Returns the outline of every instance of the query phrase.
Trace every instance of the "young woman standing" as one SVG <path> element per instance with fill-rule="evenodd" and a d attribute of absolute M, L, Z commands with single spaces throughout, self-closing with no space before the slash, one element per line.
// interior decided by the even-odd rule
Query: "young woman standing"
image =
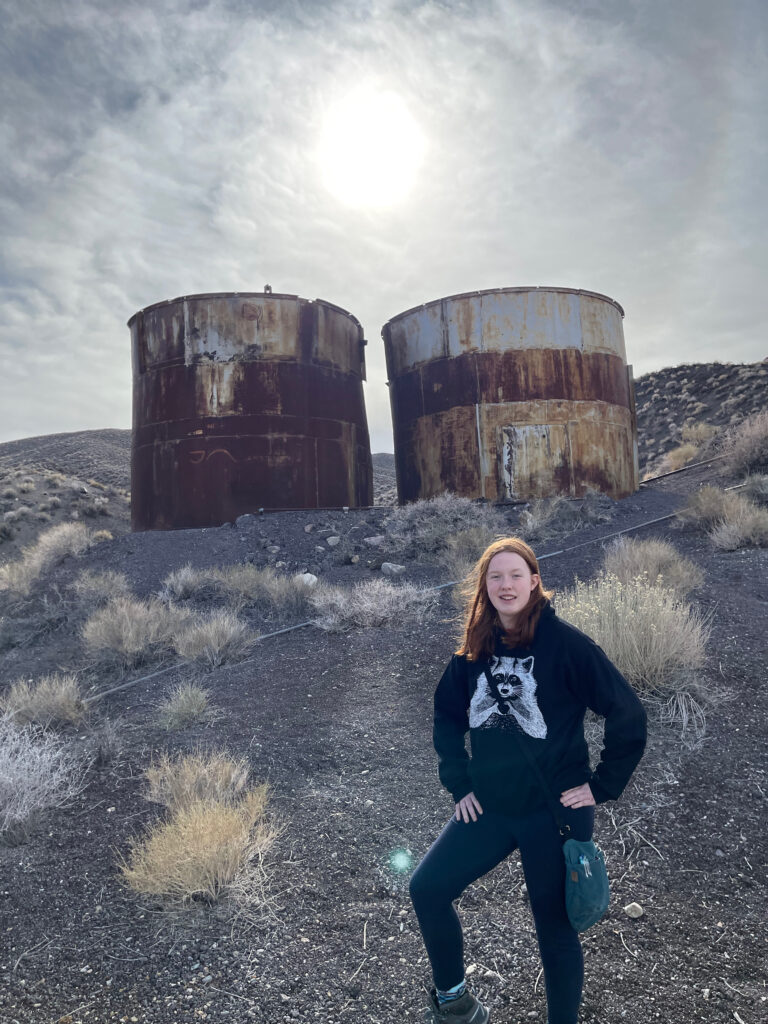
<path fill-rule="evenodd" d="M 519 849 L 545 976 L 549 1024 L 576 1024 L 581 995 L 584 965 L 579 937 L 567 918 L 564 896 L 565 872 L 561 833 L 520 743 L 527 743 L 554 795 L 558 794 L 572 839 L 591 839 L 595 805 L 620 796 L 642 755 L 646 738 L 646 713 L 631 687 L 594 641 L 556 615 L 542 584 L 534 551 L 520 539 L 510 538 L 493 543 L 483 554 L 464 585 L 466 604 L 463 641 L 439 682 L 434 699 L 434 744 L 438 755 L 440 780 L 455 801 L 455 812 L 412 876 L 410 892 L 431 964 L 435 987 L 429 992 L 433 1021 L 454 1024 L 487 1024 L 490 1014 L 465 984 L 462 927 L 453 904 L 467 886 Z M 605 718 L 604 746 L 599 764 L 591 771 L 582 724 L 588 708 Z M 465 750 L 464 737 L 470 731 L 471 759 Z"/>

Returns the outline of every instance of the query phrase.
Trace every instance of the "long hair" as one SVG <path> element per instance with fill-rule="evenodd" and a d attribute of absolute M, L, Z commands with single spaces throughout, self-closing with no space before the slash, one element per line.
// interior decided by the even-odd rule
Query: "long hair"
<path fill-rule="evenodd" d="M 497 631 L 502 630 L 506 645 L 528 647 L 531 643 L 542 611 L 554 592 L 544 590 L 536 556 L 528 544 L 516 537 L 509 537 L 494 542 L 488 546 L 461 585 L 460 593 L 465 602 L 462 642 L 456 653 L 467 657 L 468 661 L 475 661 L 493 655 Z M 504 630 L 487 593 L 486 579 L 489 565 L 493 557 L 502 552 L 508 552 L 519 555 L 526 562 L 532 574 L 538 575 L 538 581 L 525 608 L 519 614 L 517 627 L 511 631 Z"/>

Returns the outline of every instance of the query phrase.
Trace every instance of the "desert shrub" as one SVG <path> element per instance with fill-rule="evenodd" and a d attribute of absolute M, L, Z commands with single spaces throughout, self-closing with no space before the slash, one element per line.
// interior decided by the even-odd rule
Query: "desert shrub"
<path fill-rule="evenodd" d="M 0 524 L 0 542 L 11 539 L 13 536 L 13 532 L 12 526 L 3 520 Z"/>
<path fill-rule="evenodd" d="M 678 597 L 673 590 L 650 584 L 647 577 L 637 577 L 625 583 L 610 573 L 602 572 L 590 582 L 577 581 L 574 587 L 559 596 L 557 603 L 558 612 L 563 618 L 588 634 L 598 643 L 631 684 L 643 694 L 669 701 L 675 694 L 687 694 L 696 689 L 695 674 L 704 664 L 709 625 L 698 611 Z"/>
<path fill-rule="evenodd" d="M 728 518 L 714 524 L 707 532 L 714 546 L 721 550 L 735 550 L 747 546 L 768 547 L 768 509 L 759 506 L 743 497 L 743 503 Z"/>
<path fill-rule="evenodd" d="M 614 502 L 610 497 L 589 488 L 580 500 L 572 500 L 560 495 L 531 501 L 520 513 L 517 534 L 530 543 L 539 542 L 552 537 L 569 533 L 584 526 L 611 521 Z"/>
<path fill-rule="evenodd" d="M 727 466 L 735 473 L 752 473 L 768 471 L 768 408 L 744 420 L 737 426 L 728 431 L 723 443 L 723 452 Z"/>
<path fill-rule="evenodd" d="M 738 514 L 744 503 L 743 497 L 735 491 L 726 491 L 710 485 L 706 485 L 692 494 L 689 498 L 688 504 L 677 512 L 677 517 L 683 524 L 695 527 L 706 528 L 724 520 L 728 520 Z"/>
<path fill-rule="evenodd" d="M 217 667 L 225 663 L 240 660 L 247 654 L 257 640 L 257 636 L 233 612 L 223 609 L 216 609 L 207 614 L 185 622 L 180 629 L 174 631 L 172 643 L 179 656 L 186 660 L 201 660 L 206 662 L 212 667 Z"/>
<path fill-rule="evenodd" d="M 234 804 L 243 796 L 248 781 L 249 765 L 246 759 L 237 759 L 224 751 L 205 753 L 180 754 L 172 758 L 165 752 L 145 771 L 149 786 L 148 797 L 150 801 L 163 804 L 173 811 L 187 807 L 199 801 Z M 266 797 L 266 786 L 259 790 Z"/>
<path fill-rule="evenodd" d="M 27 728 L 18 728 L 9 715 L 0 717 L 0 836 L 7 842 L 22 841 L 39 814 L 46 809 L 65 806 L 83 789 L 86 764 L 67 749 L 57 737 Z"/>
<path fill-rule="evenodd" d="M 65 475 L 59 472 L 50 472 L 45 478 L 44 482 L 46 486 L 53 488 L 57 488 L 67 481 Z"/>
<path fill-rule="evenodd" d="M 311 594 L 310 601 L 317 614 L 313 621 L 319 628 L 330 631 L 341 631 L 354 628 L 378 627 L 403 622 L 420 621 L 438 600 L 435 593 L 410 584 L 394 585 L 383 579 L 356 584 L 351 588 L 339 586 L 325 586 L 315 589 Z"/>
<path fill-rule="evenodd" d="M 18 492 L 13 486 L 8 486 L 3 489 L 1 494 L 2 498 L 9 500 L 14 499 L 18 497 Z"/>
<path fill-rule="evenodd" d="M 217 717 L 217 713 L 211 703 L 209 691 L 199 685 L 191 683 L 182 683 L 175 687 L 159 704 L 157 708 L 159 724 L 165 729 L 170 730 L 182 729 L 206 721 L 210 721 Z"/>
<path fill-rule="evenodd" d="M 384 523 L 388 545 L 393 550 L 416 556 L 438 552 L 445 549 L 446 536 L 480 527 L 494 535 L 503 536 L 505 531 L 505 521 L 498 511 L 488 504 L 482 504 L 447 492 L 428 500 L 421 500 L 395 508 Z"/>
<path fill-rule="evenodd" d="M 614 576 L 622 583 L 627 583 L 644 573 L 652 583 L 657 581 L 671 589 L 682 599 L 704 582 L 704 573 L 692 562 L 684 557 L 668 542 L 654 539 L 644 540 L 623 537 L 617 539 L 606 548 L 604 560 L 605 571 Z"/>
<path fill-rule="evenodd" d="M 760 505 L 768 504 L 768 475 L 764 474 L 754 474 L 748 476 L 740 492 L 746 498 Z"/>
<path fill-rule="evenodd" d="M 61 508 L 61 500 L 56 496 L 52 496 L 38 505 L 38 510 L 42 512 L 47 512 Z"/>
<path fill-rule="evenodd" d="M 659 469 L 661 473 L 672 472 L 680 469 L 695 458 L 699 453 L 699 446 L 692 443 L 685 443 L 672 449 L 665 454 L 660 464 Z"/>
<path fill-rule="evenodd" d="M 128 597 L 119 597 L 112 600 L 104 607 L 96 611 L 84 624 L 82 634 L 87 651 L 99 660 L 118 663 L 125 667 L 131 667 L 151 659 L 161 657 L 172 650 L 174 635 L 181 631 L 191 617 L 191 612 L 156 600 L 142 601 Z"/>
<path fill-rule="evenodd" d="M 24 519 L 28 519 L 34 510 L 31 507 L 22 505 L 15 509 L 5 513 L 3 517 L 5 522 L 10 524 L 18 522 Z"/>
<path fill-rule="evenodd" d="M 200 800 L 177 809 L 170 818 L 151 827 L 143 838 L 133 841 L 129 855 L 118 864 L 123 880 L 135 892 L 162 897 L 172 902 L 185 903 L 193 899 L 218 900 L 247 876 L 250 863 L 267 853 L 275 841 L 278 832 L 265 818 L 266 786 L 249 791 L 238 803 L 219 803 Z"/>
<path fill-rule="evenodd" d="M 27 479 L 23 479 L 18 486 L 19 492 L 24 493 L 29 493 L 35 489 L 35 484 L 33 480 Z"/>
<path fill-rule="evenodd" d="M 81 514 L 87 517 L 96 517 L 101 515 L 105 516 L 109 514 L 108 501 L 108 497 L 96 496 L 91 500 L 83 504 L 80 508 Z"/>
<path fill-rule="evenodd" d="M 213 571 L 208 569 L 201 570 L 193 568 L 191 564 L 187 564 L 172 572 L 164 579 L 159 595 L 160 599 L 166 602 L 184 600 L 191 598 L 210 597 L 215 591 Z"/>
<path fill-rule="evenodd" d="M 98 533 L 92 533 L 80 524 L 60 524 L 41 533 L 34 545 L 23 549 L 21 558 L 17 561 L 0 566 L 0 590 L 7 590 L 22 596 L 27 596 L 34 582 L 45 572 L 69 556 L 77 556 L 104 538 Z"/>
<path fill-rule="evenodd" d="M 81 602 L 88 604 L 99 605 L 118 597 L 130 597 L 130 588 L 125 574 L 110 570 L 100 571 L 83 570 L 71 585 L 71 588 Z"/>
<path fill-rule="evenodd" d="M 446 570 L 451 580 L 458 581 L 463 580 L 487 547 L 495 540 L 499 538 L 499 533 L 482 525 L 458 532 L 447 534 L 444 539 L 444 547 L 438 556 L 438 561 Z"/>
<path fill-rule="evenodd" d="M 718 432 L 718 428 L 708 423 L 702 422 L 697 423 L 693 422 L 686 422 L 681 429 L 681 440 L 686 443 L 699 447 L 714 437 Z"/>
<path fill-rule="evenodd" d="M 77 678 L 70 674 L 53 674 L 44 676 L 34 684 L 25 680 L 20 680 L 10 686 L 0 698 L 0 713 L 11 717 L 18 726 L 34 724 L 44 728 L 80 723 L 86 716 L 86 708 Z"/>

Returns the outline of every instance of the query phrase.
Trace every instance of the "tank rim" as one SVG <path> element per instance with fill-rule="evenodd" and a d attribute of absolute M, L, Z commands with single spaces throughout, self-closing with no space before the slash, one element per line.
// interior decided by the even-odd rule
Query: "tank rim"
<path fill-rule="evenodd" d="M 233 291 L 232 292 L 197 293 L 183 295 L 167 300 L 161 300 L 142 308 L 132 315 L 127 322 L 127 326 L 131 327 L 135 320 L 144 314 L 162 307 L 191 300 L 242 298 L 283 299 L 288 299 L 311 304 L 318 304 L 342 313 L 351 319 L 357 326 L 361 327 L 360 321 L 350 312 L 344 308 L 327 300 L 317 298 L 313 300 L 305 299 L 298 295 L 286 293 Z"/>
<path fill-rule="evenodd" d="M 384 332 L 390 325 L 406 316 L 450 300 L 455 300 L 493 294 L 508 294 L 534 292 L 548 292 L 583 295 L 606 301 L 616 307 L 623 319 L 625 315 L 623 307 L 612 297 L 591 290 L 559 286 L 533 286 L 527 287 L 515 286 L 508 287 L 484 289 L 449 295 L 417 305 L 397 314 L 386 321 L 382 328 L 382 337 L 384 337 Z"/>

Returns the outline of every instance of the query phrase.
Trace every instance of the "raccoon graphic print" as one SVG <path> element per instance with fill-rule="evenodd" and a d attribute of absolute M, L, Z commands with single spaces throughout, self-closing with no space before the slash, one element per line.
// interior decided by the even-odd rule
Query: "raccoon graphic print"
<path fill-rule="evenodd" d="M 487 668 L 478 675 L 469 710 L 469 728 L 519 728 L 531 737 L 542 739 L 547 737 L 547 727 L 536 700 L 537 683 L 533 673 L 534 657 L 521 658 L 502 656 L 491 658 Z"/>

